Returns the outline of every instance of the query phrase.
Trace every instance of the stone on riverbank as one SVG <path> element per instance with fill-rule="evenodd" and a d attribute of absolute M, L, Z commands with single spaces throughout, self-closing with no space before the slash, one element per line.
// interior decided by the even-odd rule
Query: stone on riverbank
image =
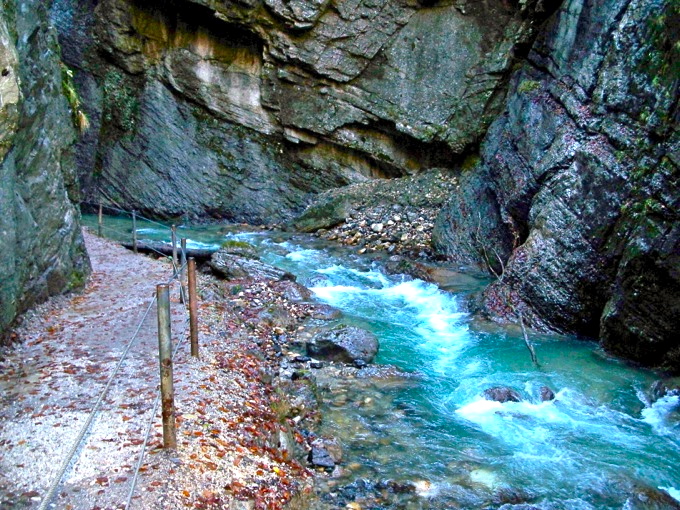
<path fill-rule="evenodd" d="M 219 275 L 228 279 L 249 278 L 275 280 L 286 280 L 295 281 L 296 277 L 290 273 L 252 258 L 248 258 L 230 253 L 224 249 L 219 249 L 211 258 L 209 264 L 213 271 Z"/>
<path fill-rule="evenodd" d="M 326 360 L 348 363 L 359 361 L 370 363 L 378 352 L 379 344 L 376 336 L 365 330 L 351 326 L 342 325 L 315 335 L 307 345 L 307 352 L 310 356 Z"/>

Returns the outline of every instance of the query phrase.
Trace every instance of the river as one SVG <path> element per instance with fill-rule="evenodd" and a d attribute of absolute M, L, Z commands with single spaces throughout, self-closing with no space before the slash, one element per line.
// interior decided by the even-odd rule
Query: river
<path fill-rule="evenodd" d="M 529 501 L 541 508 L 588 509 L 648 508 L 630 494 L 651 494 L 660 487 L 680 500 L 680 403 L 675 395 L 650 403 L 649 388 L 659 376 L 608 357 L 595 343 L 564 336 L 531 334 L 539 364 L 534 366 L 520 331 L 479 322 L 464 311 L 462 294 L 442 291 L 433 284 L 383 273 L 379 263 L 309 237 L 242 231 L 214 226 L 180 230 L 180 236 L 189 238 L 189 246 L 217 246 L 227 238 L 246 241 L 258 247 L 263 260 L 296 274 L 299 282 L 311 288 L 318 300 L 343 310 L 343 322 L 369 329 L 380 339 L 380 351 L 375 363 L 392 365 L 418 375 L 408 384 L 347 385 L 324 391 L 322 434 L 339 438 L 344 448 L 343 469 L 325 485 L 328 495 L 320 500 L 330 509 L 346 498 L 372 497 L 372 508 L 496 508 L 505 503 Z M 499 403 L 482 398 L 485 389 L 497 386 L 512 387 L 522 395 L 522 402 Z M 166 232 L 152 225 L 138 229 L 139 238 L 166 238 Z M 408 496 L 385 497 L 382 507 L 375 494 L 401 492 L 394 489 L 402 487 Z M 541 402 L 540 391 L 546 385 L 557 395 L 553 401 Z M 121 218 L 113 223 L 121 232 L 130 229 Z M 97 219 L 86 215 L 86 224 L 94 225 Z"/>

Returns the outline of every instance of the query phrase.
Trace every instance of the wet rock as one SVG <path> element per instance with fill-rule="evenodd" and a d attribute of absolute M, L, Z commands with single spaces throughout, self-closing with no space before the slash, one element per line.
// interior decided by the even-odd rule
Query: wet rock
<path fill-rule="evenodd" d="M 522 399 L 519 393 L 515 390 L 511 388 L 507 387 L 495 387 L 487 389 L 483 392 L 484 397 L 488 400 L 496 401 L 501 403 L 510 402 L 521 402 Z"/>
<path fill-rule="evenodd" d="M 632 493 L 627 499 L 624 508 L 632 510 L 680 510 L 680 502 L 671 497 L 669 493 L 664 490 L 649 486 L 637 486 L 633 488 Z"/>
<path fill-rule="evenodd" d="M 243 241 L 229 240 L 222 244 L 220 250 L 231 255 L 235 255 L 246 258 L 253 259 L 257 259 L 258 257 L 257 251 L 255 247 L 249 243 Z"/>
<path fill-rule="evenodd" d="M 283 297 L 288 300 L 294 302 L 306 302 L 312 300 L 313 294 L 308 288 L 294 281 L 286 280 L 277 285 L 277 289 L 281 292 Z"/>
<path fill-rule="evenodd" d="M 652 385 L 650 389 L 650 395 L 652 403 L 666 396 L 673 396 L 680 395 L 680 382 L 676 379 L 666 381 L 662 380 L 655 381 Z"/>
<path fill-rule="evenodd" d="M 337 439 L 332 439 L 318 438 L 312 442 L 308 459 L 310 463 L 316 466 L 328 468 L 332 468 L 342 460 L 342 447 Z"/>
<path fill-rule="evenodd" d="M 551 401 L 555 399 L 555 395 L 553 391 L 548 387 L 543 385 L 540 389 L 540 397 L 541 401 L 545 402 L 546 401 Z"/>
<path fill-rule="evenodd" d="M 342 316 L 342 312 L 336 308 L 329 305 L 320 304 L 322 305 L 316 305 L 309 309 L 309 314 L 310 318 L 320 320 L 328 321 L 340 318 Z"/>
<path fill-rule="evenodd" d="M 342 325 L 315 335 L 307 345 L 307 352 L 310 356 L 327 360 L 348 363 L 359 361 L 370 363 L 378 352 L 379 345 L 376 336 L 365 330 L 351 326 Z"/>
<path fill-rule="evenodd" d="M 293 281 L 297 278 L 290 273 L 257 260 L 230 254 L 226 251 L 221 249 L 212 255 L 210 266 L 215 273 L 228 279 L 249 278 L 279 280 L 288 280 Z"/>

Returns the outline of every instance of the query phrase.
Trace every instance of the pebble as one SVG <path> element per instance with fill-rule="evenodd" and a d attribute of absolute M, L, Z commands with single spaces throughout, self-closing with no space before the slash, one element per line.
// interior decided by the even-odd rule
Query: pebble
<path fill-rule="evenodd" d="M 378 233 L 383 231 L 384 227 L 385 226 L 381 223 L 375 223 L 371 225 L 371 230 Z"/>

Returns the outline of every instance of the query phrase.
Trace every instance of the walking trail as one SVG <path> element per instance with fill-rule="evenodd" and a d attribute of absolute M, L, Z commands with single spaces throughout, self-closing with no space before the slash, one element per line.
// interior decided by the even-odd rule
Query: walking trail
<path fill-rule="evenodd" d="M 268 477 L 294 484 L 283 475 L 304 474 L 295 463 L 256 450 L 240 426 L 258 426 L 255 409 L 265 416 L 268 409 L 261 387 L 247 380 L 254 361 L 244 357 L 244 347 L 215 336 L 204 324 L 201 341 L 211 347 L 198 360 L 188 356 L 188 316 L 179 301 L 178 284 L 171 286 L 171 314 L 173 345 L 183 341 L 174 360 L 179 446 L 177 451 L 162 451 L 160 408 L 153 421 L 147 453 L 136 488 L 130 496 L 136 469 L 152 414 L 159 383 L 157 317 L 153 298 L 157 284 L 170 281 L 173 269 L 169 262 L 143 257 L 84 231 L 84 236 L 93 271 L 82 294 L 58 297 L 30 312 L 16 332 L 20 340 L 0 357 L 0 508 L 39 508 L 49 488 L 59 476 L 63 464 L 130 341 L 140 329 L 87 432 L 47 508 L 91 509 L 125 508 L 129 496 L 132 508 L 240 508 L 234 497 L 223 494 L 226 488 L 268 487 L 278 503 L 266 503 L 270 509 L 292 496 L 286 491 L 274 494 L 275 485 Z M 217 322 L 226 320 L 225 311 L 204 302 L 201 309 L 203 323 L 210 323 L 209 315 L 220 316 Z M 227 359 L 238 355 L 225 350 L 237 349 L 242 357 L 227 377 Z M 250 401 L 250 415 L 244 417 L 239 401 Z M 260 498 L 254 489 L 246 495 Z M 248 465 L 257 475 L 248 473 Z M 245 455 L 250 462 L 240 462 Z"/>

